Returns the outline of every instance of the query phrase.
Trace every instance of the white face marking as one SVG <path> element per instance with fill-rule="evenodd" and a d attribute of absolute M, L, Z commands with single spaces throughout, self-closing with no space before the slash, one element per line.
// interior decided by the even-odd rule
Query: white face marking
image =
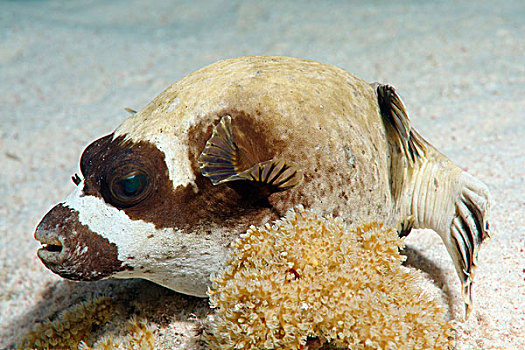
<path fill-rule="evenodd" d="M 173 188 L 177 188 L 179 185 L 186 186 L 191 183 L 193 183 L 195 179 L 195 175 L 192 170 L 191 164 L 188 158 L 188 148 L 186 144 L 186 134 L 180 134 L 174 139 L 173 135 L 169 136 L 169 132 L 165 133 L 160 133 L 152 137 L 149 141 L 153 143 L 165 156 L 165 162 L 169 172 L 169 177 L 173 184 Z"/>
<path fill-rule="evenodd" d="M 130 219 L 125 212 L 105 203 L 103 199 L 92 196 L 83 195 L 84 180 L 66 199 L 64 205 L 79 212 L 79 222 L 87 226 L 90 230 L 116 244 L 118 248 L 118 259 L 125 264 L 133 267 L 134 271 L 121 271 L 110 277 L 123 278 L 131 278 L 136 277 L 148 279 L 169 288 L 186 294 L 198 296 L 206 296 L 210 274 L 217 272 L 224 263 L 227 252 L 226 248 L 216 244 L 212 237 L 195 233 L 186 233 L 173 228 L 157 229 L 152 223 Z"/>
<path fill-rule="evenodd" d="M 169 173 L 169 177 L 173 184 L 173 189 L 181 185 L 184 186 L 194 183 L 195 175 L 192 170 L 191 162 L 188 157 L 187 134 L 190 126 L 188 122 L 177 125 L 164 125 L 161 130 L 154 129 L 154 132 L 147 132 L 145 125 L 137 125 L 135 116 L 129 118 L 120 126 L 115 130 L 113 139 L 123 135 L 126 140 L 130 140 L 134 142 L 147 141 L 155 145 L 165 156 L 165 162 Z M 177 107 L 176 103 L 173 108 Z"/>

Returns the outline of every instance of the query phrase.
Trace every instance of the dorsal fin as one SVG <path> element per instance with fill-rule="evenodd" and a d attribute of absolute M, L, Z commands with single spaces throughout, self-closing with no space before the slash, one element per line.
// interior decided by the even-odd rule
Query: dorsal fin
<path fill-rule="evenodd" d="M 376 88 L 378 99 L 379 108 L 384 119 L 396 130 L 400 144 L 408 158 L 413 162 L 417 159 L 420 159 L 425 157 L 426 150 L 425 141 L 410 125 L 410 121 L 405 107 L 401 99 L 392 86 L 375 83 L 371 86 Z"/>
<path fill-rule="evenodd" d="M 256 185 L 264 186 L 270 192 L 275 192 L 287 190 L 298 185 L 303 180 L 303 175 L 299 168 L 292 162 L 281 159 L 273 159 L 257 163 L 251 159 L 256 158 L 239 148 L 234 137 L 231 124 L 231 117 L 227 115 L 221 118 L 220 122 L 215 126 L 211 137 L 207 142 L 205 147 L 198 160 L 202 175 L 208 177 L 214 185 L 234 181 L 248 181 Z"/>

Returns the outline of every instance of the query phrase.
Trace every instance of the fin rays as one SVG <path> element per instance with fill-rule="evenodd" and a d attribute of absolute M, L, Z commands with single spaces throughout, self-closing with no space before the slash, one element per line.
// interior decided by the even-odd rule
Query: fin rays
<path fill-rule="evenodd" d="M 477 255 L 483 241 L 490 236 L 487 220 L 489 205 L 488 191 L 484 187 L 472 188 L 465 186 L 461 194 L 455 202 L 456 214 L 451 223 L 450 227 L 451 237 L 458 255 L 458 261 L 455 261 L 457 271 L 462 283 L 463 291 L 463 296 L 466 306 L 467 318 L 471 308 L 471 287 L 477 262 Z"/>
<path fill-rule="evenodd" d="M 239 165 L 240 151 L 233 139 L 233 135 L 231 127 L 231 117 L 227 116 L 222 118 L 217 126 L 213 130 L 212 137 L 207 141 L 206 146 L 199 158 L 199 165 L 204 176 L 209 177 L 213 184 L 217 185 L 226 181 L 230 177 L 235 175 L 240 172 Z"/>
<path fill-rule="evenodd" d="M 399 137 L 399 140 L 404 152 L 413 163 L 417 159 L 424 158 L 426 152 L 425 141 L 410 125 L 410 121 L 405 107 L 401 99 L 392 86 L 375 83 L 371 85 L 377 90 L 378 102 L 382 116 L 389 122 L 396 131 Z"/>
<path fill-rule="evenodd" d="M 256 165 L 251 168 L 246 170 L 238 175 L 232 177 L 231 180 L 250 180 L 257 183 L 269 185 L 275 188 L 275 191 L 281 191 L 295 187 L 302 181 L 302 174 L 294 163 L 284 161 L 284 160 L 277 159 L 256 164 Z"/>
<path fill-rule="evenodd" d="M 441 235 L 453 260 L 458 275 L 462 284 L 463 297 L 466 307 L 467 318 L 472 304 L 471 292 L 478 252 L 483 241 L 490 236 L 487 219 L 489 208 L 489 195 L 487 187 L 476 179 L 466 173 L 462 173 L 463 188 L 450 199 L 455 201 L 454 210 L 450 214 L 450 221 L 444 222 L 444 226 L 434 227 Z M 408 165 L 407 170 L 420 168 L 427 161 L 428 143 L 411 127 L 407 111 L 401 99 L 392 86 L 375 83 L 371 85 L 376 90 L 379 108 L 385 125 L 403 156 L 400 163 L 397 159 L 391 166 L 404 167 Z M 391 184 L 392 194 L 400 195 L 399 184 L 393 180 Z M 418 173 L 405 172 L 410 176 Z M 413 199 L 412 205 L 417 204 L 417 200 Z M 436 173 L 428 174 L 434 177 Z"/>
<path fill-rule="evenodd" d="M 258 163 L 255 163 L 248 154 L 238 147 L 235 141 L 232 129 L 230 116 L 224 116 L 215 127 L 212 134 L 199 158 L 199 165 L 201 169 L 202 175 L 208 177 L 215 186 L 226 182 L 243 180 L 270 187 L 271 192 L 283 191 L 294 187 L 300 184 L 304 176 L 295 163 L 279 159 L 274 159 Z"/>

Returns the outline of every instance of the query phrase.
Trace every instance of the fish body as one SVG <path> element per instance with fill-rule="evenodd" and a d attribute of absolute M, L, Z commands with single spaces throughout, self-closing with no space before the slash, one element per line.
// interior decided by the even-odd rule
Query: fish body
<path fill-rule="evenodd" d="M 281 57 L 241 57 L 218 62 L 194 72 L 169 87 L 146 106 L 123 122 L 114 132 L 95 141 L 84 152 L 81 159 L 81 175 L 75 190 L 44 217 L 35 232 L 35 237 L 45 245 L 38 254 L 45 265 L 63 277 L 78 280 L 95 280 L 103 278 L 145 278 L 185 294 L 206 296 L 210 275 L 220 270 L 227 256 L 231 242 L 252 225 L 263 225 L 284 216 L 288 209 L 301 205 L 322 215 L 339 216 L 349 223 L 357 219 L 370 218 L 400 227 L 399 234 L 408 234 L 411 228 L 432 228 L 442 237 L 462 282 L 465 301 L 470 305 L 470 285 L 479 247 L 488 234 L 489 193 L 486 185 L 452 163 L 412 128 L 404 105 L 393 87 L 381 84 L 370 84 L 341 69 L 311 60 Z"/>

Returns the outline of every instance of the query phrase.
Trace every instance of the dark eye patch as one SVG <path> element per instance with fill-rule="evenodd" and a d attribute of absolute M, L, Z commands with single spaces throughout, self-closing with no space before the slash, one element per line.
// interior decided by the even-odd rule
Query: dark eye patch
<path fill-rule="evenodd" d="M 150 157 L 145 157 L 140 151 L 143 145 L 135 145 L 121 137 L 114 139 L 112 134 L 93 141 L 84 151 L 81 158 L 80 167 L 85 180 L 83 191 L 85 195 L 101 196 L 107 203 L 119 208 L 127 208 L 132 207 L 146 199 L 153 190 L 154 175 Z M 75 183 L 81 178 L 76 176 L 72 178 Z"/>
<path fill-rule="evenodd" d="M 91 143 L 84 151 L 81 158 L 80 163 L 80 168 L 82 175 L 86 178 L 92 174 L 99 171 L 98 167 L 99 168 L 101 164 L 100 160 L 104 161 L 109 155 L 107 153 L 110 146 L 113 135 L 114 134 L 110 134 L 96 140 Z"/>
<path fill-rule="evenodd" d="M 98 139 L 88 146 L 81 157 L 81 168 L 83 180 L 82 195 L 98 197 L 108 204 L 123 211 L 132 220 L 140 220 L 154 224 L 158 228 L 176 227 L 187 232 L 194 232 L 196 225 L 214 223 L 223 225 L 225 220 L 234 220 L 237 213 L 244 212 L 242 231 L 254 223 L 259 223 L 261 219 L 268 220 L 267 211 L 261 212 L 250 205 L 249 214 L 246 213 L 246 200 L 238 191 L 228 186 L 214 186 L 209 180 L 200 174 L 197 159 L 210 135 L 206 130 L 206 135 L 197 134 L 191 137 L 192 150 L 189 154 L 189 158 L 192 162 L 192 171 L 197 175 L 194 184 L 180 185 L 174 188 L 165 160 L 165 155 L 152 143 L 145 141 L 135 141 L 127 140 L 125 134 L 115 138 L 111 135 Z M 193 139 L 198 136 L 203 137 L 201 143 Z M 145 174 L 134 177 L 137 172 Z M 202 130 L 202 125 L 196 129 Z M 113 183 L 113 193 L 110 191 Z M 249 201 L 254 202 L 250 196 Z M 266 203 L 265 208 L 270 206 Z"/>

